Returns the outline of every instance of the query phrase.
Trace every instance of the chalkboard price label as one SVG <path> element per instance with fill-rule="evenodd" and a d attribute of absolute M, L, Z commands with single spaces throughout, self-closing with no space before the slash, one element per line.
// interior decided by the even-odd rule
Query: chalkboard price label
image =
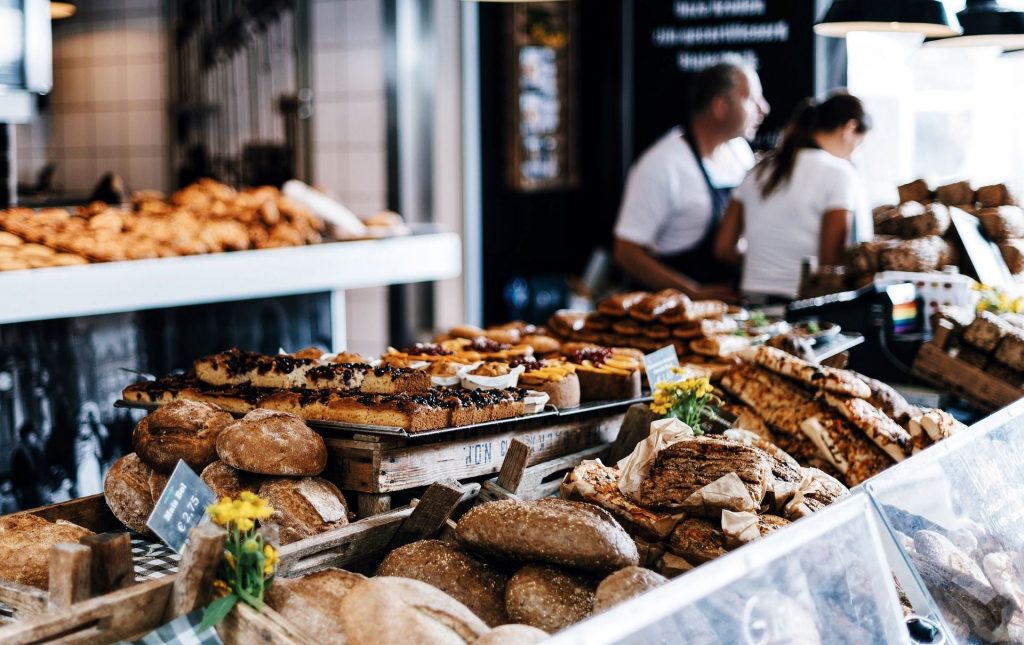
<path fill-rule="evenodd" d="M 680 376 L 673 373 L 672 370 L 680 365 L 675 347 L 670 345 L 644 356 L 644 364 L 649 384 L 653 390 L 659 382 L 670 382 L 679 380 Z"/>
<path fill-rule="evenodd" d="M 216 495 L 183 460 L 180 459 L 147 522 L 147 526 L 174 551 L 181 553 L 187 541 L 189 531 L 204 520 L 206 508 L 217 501 Z"/>

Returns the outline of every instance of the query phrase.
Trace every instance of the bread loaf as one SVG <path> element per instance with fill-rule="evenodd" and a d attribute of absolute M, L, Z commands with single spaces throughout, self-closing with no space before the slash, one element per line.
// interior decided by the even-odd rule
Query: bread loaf
<path fill-rule="evenodd" d="M 227 497 L 234 499 L 239 498 L 241 492 L 245 491 L 257 493 L 261 482 L 261 477 L 235 469 L 218 459 L 202 470 L 200 477 L 211 489 L 217 495 L 218 499 Z"/>
<path fill-rule="evenodd" d="M 509 579 L 506 594 L 506 605 L 509 616 L 515 621 L 553 633 L 585 619 L 591 614 L 597 585 L 594 580 L 546 565 L 526 565 Z"/>
<path fill-rule="evenodd" d="M 477 506 L 465 514 L 456 527 L 456 537 L 465 547 L 482 554 L 510 560 L 547 562 L 595 572 L 607 572 L 639 563 L 639 557 L 635 543 L 609 513 L 590 504 L 554 499 L 543 499 L 534 501 L 503 500 Z"/>
<path fill-rule="evenodd" d="M 310 537 L 348 524 L 348 510 L 344 497 L 335 485 L 325 479 L 317 477 L 300 478 L 276 478 L 266 481 L 260 485 L 258 493 L 276 510 L 269 520 L 280 527 L 280 544 L 286 544 Z"/>
<path fill-rule="evenodd" d="M 152 535 L 146 523 L 167 481 L 167 476 L 156 472 L 142 461 L 136 453 L 129 453 L 113 463 L 107 473 L 104 483 L 104 494 L 106 503 L 115 517 L 129 528 L 140 533 Z"/>
<path fill-rule="evenodd" d="M 901 236 L 910 239 L 932 236 L 944 236 L 951 224 L 951 219 L 948 206 L 938 203 L 931 203 L 919 213 L 911 216 L 905 215 L 902 224 Z"/>
<path fill-rule="evenodd" d="M 1007 239 L 999 244 L 1001 254 L 1011 273 L 1018 274 L 1024 272 L 1024 240 L 1020 239 Z"/>
<path fill-rule="evenodd" d="M 670 536 L 669 548 L 672 553 L 683 558 L 692 565 L 698 565 L 715 559 L 725 554 L 727 550 L 725 546 L 724 535 L 719 524 L 706 519 L 689 517 L 679 523 Z"/>
<path fill-rule="evenodd" d="M 488 631 L 488 627 L 464 605 L 432 586 L 417 580 L 398 577 L 377 577 L 357 583 L 338 605 L 338 613 L 350 645 L 384 645 L 404 643 L 428 643 L 440 645 L 464 645 L 473 642 Z"/>
<path fill-rule="evenodd" d="M 507 578 L 489 565 L 451 544 L 436 540 L 422 540 L 401 547 L 390 553 L 383 561 L 376 572 L 381 576 L 400 576 L 419 580 L 440 589 L 465 605 L 492 628 L 509 622 L 505 609 L 505 591 Z"/>
<path fill-rule="evenodd" d="M 1009 239 L 1017 239 L 1024 238 L 1024 210 L 1016 206 L 1002 206 L 997 208 L 984 209 L 977 212 L 977 216 L 981 222 L 982 229 L 988 238 L 998 242 Z"/>
<path fill-rule="evenodd" d="M 500 626 L 491 630 L 475 641 L 472 645 L 534 645 L 549 638 L 548 634 L 542 630 L 527 625 L 517 624 L 510 624 Z"/>
<path fill-rule="evenodd" d="M 251 473 L 286 476 L 307 476 L 320 474 L 326 465 L 326 449 L 323 439 L 309 428 L 297 415 L 258 408 L 224 428 L 217 442 L 217 452 L 221 460 L 231 466 Z"/>
<path fill-rule="evenodd" d="M 78 525 L 62 520 L 51 522 L 30 513 L 18 513 L 0 518 L 0 580 L 6 580 L 47 590 L 49 579 L 49 560 L 51 547 L 64 542 L 78 543 L 81 538 L 94 533 Z"/>
<path fill-rule="evenodd" d="M 160 408 L 141 420 L 136 427 L 132 436 L 133 448 L 148 465 L 159 472 L 171 473 L 179 460 L 184 460 L 194 471 L 199 471 L 217 459 L 216 444 L 221 431 L 234 420 L 231 415 L 209 404 L 180 399 Z"/>
<path fill-rule="evenodd" d="M 265 599 L 268 605 L 289 621 L 299 632 L 313 641 L 325 645 L 344 645 L 348 642 L 338 612 L 339 603 L 357 583 L 366 580 L 365 576 L 338 569 L 329 568 L 298 578 L 276 578 L 266 593 Z"/>
<path fill-rule="evenodd" d="M 914 201 L 925 203 L 932 199 L 932 192 L 927 183 L 922 178 L 906 184 L 902 185 L 898 187 L 899 198 L 901 202 Z"/>
<path fill-rule="evenodd" d="M 922 272 L 934 271 L 944 265 L 952 262 L 952 250 L 948 243 L 939 236 L 931 236 L 922 238 L 904 241 L 886 248 L 881 252 L 879 261 L 880 269 L 888 271 L 899 271 Z"/>
<path fill-rule="evenodd" d="M 989 353 L 995 350 L 1004 335 L 1010 332 L 1013 328 L 1010 324 L 990 312 L 985 311 L 977 314 L 974 320 L 965 330 L 962 338 L 964 342 L 983 352 Z"/>
<path fill-rule="evenodd" d="M 1007 187 L 1003 184 L 997 184 L 979 188 L 976 193 L 977 200 L 981 208 L 994 208 L 1007 205 L 1015 205 L 1015 200 Z"/>
<path fill-rule="evenodd" d="M 938 187 L 935 191 L 935 196 L 938 201 L 948 206 L 973 205 L 975 200 L 975 192 L 968 182 L 963 181 Z"/>
<path fill-rule="evenodd" d="M 593 608 L 595 614 L 667 583 L 668 579 L 663 576 L 648 569 L 637 567 L 626 567 L 606 577 L 597 588 Z"/>

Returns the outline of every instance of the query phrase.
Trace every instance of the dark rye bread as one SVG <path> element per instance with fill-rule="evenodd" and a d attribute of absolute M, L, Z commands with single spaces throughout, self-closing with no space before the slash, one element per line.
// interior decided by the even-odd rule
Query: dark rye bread
<path fill-rule="evenodd" d="M 420 581 L 399 577 L 377 577 L 357 583 L 338 605 L 337 612 L 350 645 L 379 645 L 385 643 L 429 643 L 439 645 L 465 645 L 473 642 L 488 631 L 488 627 L 464 605 L 436 588 Z"/>
<path fill-rule="evenodd" d="M 233 499 L 237 499 L 243 491 L 255 493 L 258 491 L 263 478 L 259 476 L 236 469 L 223 462 L 218 460 L 207 466 L 202 472 L 200 477 L 211 489 L 217 495 L 218 499 L 226 497 Z"/>
<path fill-rule="evenodd" d="M 104 494 L 106 503 L 115 517 L 129 528 L 137 532 L 148 535 L 152 534 L 146 523 L 159 497 L 167 483 L 168 477 L 155 471 L 143 462 L 136 453 L 130 453 L 114 462 L 108 471 L 104 481 Z"/>
<path fill-rule="evenodd" d="M 233 421 L 233 416 L 209 404 L 193 401 L 179 400 L 168 404 L 145 417 L 136 425 L 132 437 L 133 448 L 149 466 L 160 472 L 171 473 L 179 460 L 184 460 L 194 471 L 199 471 L 217 459 L 216 442 L 222 430 Z"/>
<path fill-rule="evenodd" d="M 338 605 L 356 584 L 367 579 L 363 575 L 333 568 L 329 568 L 298 578 L 276 578 L 267 591 L 265 599 L 268 605 L 283 616 L 301 633 L 313 641 L 325 645 L 344 645 L 348 642 L 338 612 Z"/>
<path fill-rule="evenodd" d="M 658 573 L 642 567 L 625 567 L 603 579 L 596 590 L 593 608 L 594 613 L 598 613 L 667 583 L 668 579 Z"/>
<path fill-rule="evenodd" d="M 700 436 L 685 439 L 659 452 L 647 478 L 640 484 L 638 504 L 657 510 L 678 510 L 686 507 L 685 502 L 693 493 L 727 475 L 734 473 L 739 477 L 750 496 L 755 509 L 759 506 L 765 495 L 772 468 L 768 455 L 759 449 L 734 442 L 712 437 Z M 690 508 L 690 512 L 713 515 L 720 514 L 721 509 L 739 511 L 752 509 L 736 507 L 727 502 L 721 507 L 698 509 Z"/>
<path fill-rule="evenodd" d="M 589 617 L 592 612 L 597 584 L 595 580 L 548 565 L 526 565 L 512 576 L 509 580 L 506 592 L 506 605 L 509 615 L 514 621 L 552 633 L 559 631 Z"/>
<path fill-rule="evenodd" d="M 233 467 L 252 473 L 285 476 L 307 476 L 320 474 L 326 466 L 326 447 L 322 438 L 314 432 L 297 416 L 289 413 L 258 408 L 224 428 L 217 441 L 217 452 L 221 460 Z"/>
<path fill-rule="evenodd" d="M 474 551 L 499 558 L 518 561 L 536 561 L 562 565 L 593 572 L 609 572 L 627 566 L 640 564 L 636 544 L 608 512 L 589 504 L 556 499 L 542 499 L 533 501 L 502 500 L 474 507 L 461 518 L 456 529 L 456 535 L 461 544 Z"/>
<path fill-rule="evenodd" d="M 465 605 L 492 628 L 510 622 L 505 609 L 505 590 L 508 578 L 489 565 L 451 544 L 436 540 L 422 540 L 401 547 L 390 553 L 378 567 L 377 576 L 400 576 L 419 580 L 440 589 Z"/>
<path fill-rule="evenodd" d="M 53 522 L 29 513 L 19 513 L 0 517 L 0 579 L 44 589 L 48 589 L 50 548 L 54 545 L 67 542 L 78 543 L 80 538 L 94 534 L 85 528 L 63 520 Z"/>
<path fill-rule="evenodd" d="M 348 524 L 348 510 L 346 502 L 341 492 L 334 484 L 320 477 L 308 477 L 299 479 L 282 477 L 267 480 L 260 485 L 258 493 L 275 511 L 269 521 L 276 523 L 279 527 L 280 544 L 286 544 L 310 537 Z"/>

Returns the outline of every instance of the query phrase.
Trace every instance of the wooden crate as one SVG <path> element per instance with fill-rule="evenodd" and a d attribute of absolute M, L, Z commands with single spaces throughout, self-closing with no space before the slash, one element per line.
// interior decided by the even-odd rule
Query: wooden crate
<path fill-rule="evenodd" d="M 110 643 L 139 637 L 176 617 L 203 606 L 209 599 L 210 582 L 223 549 L 223 531 L 209 524 L 194 529 L 189 547 L 183 554 L 178 573 L 58 607 L 49 604 L 46 592 L 0 581 L 0 600 L 15 602 L 32 609 L 23 620 L 0 628 L 0 643 L 15 645 L 34 643 Z M 301 575 L 329 567 L 345 567 L 379 559 L 391 549 L 408 542 L 437 535 L 447 524 L 449 516 L 458 505 L 472 500 L 478 488 L 467 489 L 451 481 L 432 485 L 417 504 L 281 547 L 279 576 Z M 240 605 L 218 630 L 225 643 L 308 643 L 284 619 L 269 609 L 259 613 Z M 53 519 L 101 517 L 96 501 L 106 507 L 100 496 L 31 511 Z M 76 545 L 57 545 L 56 549 Z"/>
<path fill-rule="evenodd" d="M 390 493 L 426 486 L 443 479 L 463 480 L 488 476 L 497 473 L 513 441 L 518 440 L 532 449 L 529 466 L 607 444 L 615 440 L 625 414 L 621 407 L 584 413 L 552 422 L 551 418 L 532 421 L 520 421 L 487 429 L 457 432 L 439 437 L 403 438 L 358 434 L 347 436 L 324 435 L 328 451 L 328 467 L 324 474 L 343 490 L 355 492 L 357 513 L 361 517 L 378 514 L 390 508 Z"/>

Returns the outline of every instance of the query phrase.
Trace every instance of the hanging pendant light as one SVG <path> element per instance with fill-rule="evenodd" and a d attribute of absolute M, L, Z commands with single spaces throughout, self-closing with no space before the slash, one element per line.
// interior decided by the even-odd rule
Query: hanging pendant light
<path fill-rule="evenodd" d="M 1017 49 L 1024 48 L 1024 11 L 1015 10 L 1002 6 L 995 0 L 967 0 L 966 9 L 956 14 L 963 29 L 963 34 L 957 37 L 940 39 L 926 43 L 927 47 L 953 47 L 992 46 L 1007 49 Z"/>
<path fill-rule="evenodd" d="M 851 31 L 898 32 L 920 33 L 932 38 L 941 38 L 959 35 L 961 31 L 959 25 L 940 0 L 834 0 L 821 21 L 813 28 L 818 35 L 833 37 L 844 37 Z"/>
<path fill-rule="evenodd" d="M 57 20 L 69 18 L 75 14 L 77 10 L 77 8 L 74 2 L 64 1 L 60 2 L 56 1 L 51 1 L 49 4 L 50 14 L 51 20 Z"/>

